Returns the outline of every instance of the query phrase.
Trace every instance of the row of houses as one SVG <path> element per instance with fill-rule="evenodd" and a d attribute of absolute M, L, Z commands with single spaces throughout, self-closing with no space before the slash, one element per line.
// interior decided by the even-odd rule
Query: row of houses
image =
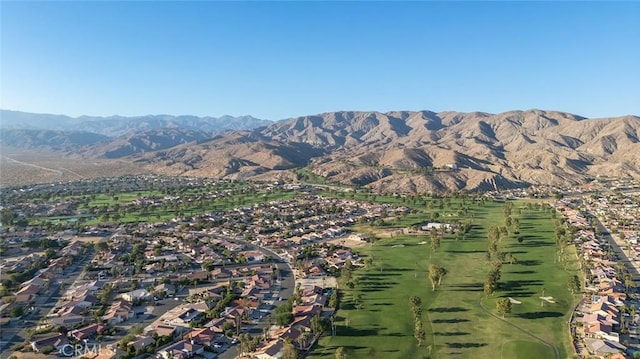
<path fill-rule="evenodd" d="M 634 350 L 629 346 L 628 339 L 624 333 L 635 320 L 624 312 L 630 304 L 627 299 L 628 286 L 632 284 L 627 281 L 626 286 L 622 279 L 621 266 L 613 260 L 609 250 L 609 244 L 603 239 L 595 234 L 583 212 L 570 206 L 567 201 L 561 201 L 554 206 L 562 212 L 569 225 L 577 230 L 574 235 L 574 241 L 585 278 L 584 287 L 586 293 L 575 310 L 570 326 L 574 340 L 575 349 L 580 356 L 620 359 L 629 357 Z"/>
<path fill-rule="evenodd" d="M 314 318 L 322 318 L 327 321 L 334 313 L 334 309 L 327 307 L 327 297 L 324 293 L 323 288 L 316 286 L 305 286 L 300 289 L 300 302 L 293 307 L 293 314 L 294 318 L 292 323 L 285 327 L 272 326 L 269 331 L 267 337 L 259 347 L 253 352 L 248 354 L 249 357 L 260 359 L 276 359 L 282 356 L 284 349 L 284 343 L 288 341 L 292 343 L 299 351 L 303 352 L 309 350 L 321 334 L 313 324 Z"/>

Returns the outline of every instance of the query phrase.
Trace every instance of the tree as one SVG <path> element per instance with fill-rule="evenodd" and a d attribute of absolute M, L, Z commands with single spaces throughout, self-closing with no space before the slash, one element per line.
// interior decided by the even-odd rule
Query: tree
<path fill-rule="evenodd" d="M 435 291 L 435 286 L 441 284 L 441 281 L 444 276 L 447 272 L 445 268 L 434 264 L 429 265 L 429 271 L 428 275 L 432 285 L 432 290 Z"/>
<path fill-rule="evenodd" d="M 14 220 L 16 216 L 11 210 L 4 208 L 0 213 L 0 222 L 4 225 L 12 225 Z"/>
<path fill-rule="evenodd" d="M 499 315 L 501 315 L 504 319 L 505 315 L 505 314 L 510 313 L 512 309 L 512 305 L 511 301 L 507 298 L 499 298 L 496 302 L 496 309 Z"/>
<path fill-rule="evenodd" d="M 317 313 L 311 320 L 311 329 L 314 334 L 321 334 L 324 330 L 325 325 L 323 320 L 319 313 Z"/>
<path fill-rule="evenodd" d="M 291 342 L 290 340 L 286 340 L 283 347 L 283 350 L 281 358 L 284 359 L 297 359 L 298 357 L 298 352 L 297 350 Z"/>
<path fill-rule="evenodd" d="M 441 285 L 441 282 L 443 278 L 447 273 L 447 272 L 446 268 L 442 267 L 438 267 L 438 285 Z"/>
<path fill-rule="evenodd" d="M 495 281 L 490 277 L 486 278 L 483 285 L 483 289 L 486 296 L 493 294 L 497 288 L 497 285 Z"/>
<path fill-rule="evenodd" d="M 367 257 L 367 259 L 366 257 L 364 261 L 365 267 L 366 268 L 370 268 L 372 266 L 373 262 L 373 258 L 371 257 Z"/>
<path fill-rule="evenodd" d="M 9 310 L 9 316 L 13 318 L 21 317 L 23 314 L 23 309 L 21 306 L 17 305 L 16 305 Z"/>
<path fill-rule="evenodd" d="M 332 291 L 331 298 L 330 296 L 329 303 L 329 307 L 338 309 L 337 308 L 339 304 L 339 302 L 338 289 L 336 288 L 335 287 Z"/>
<path fill-rule="evenodd" d="M 569 281 L 568 285 L 571 292 L 573 294 L 580 291 L 581 287 L 581 282 L 578 276 L 579 275 L 574 275 L 570 277 L 569 276 Z"/>
<path fill-rule="evenodd" d="M 421 305 L 421 301 L 420 297 L 416 296 L 412 296 L 411 298 L 410 296 L 410 302 L 412 306 L 419 306 Z"/>

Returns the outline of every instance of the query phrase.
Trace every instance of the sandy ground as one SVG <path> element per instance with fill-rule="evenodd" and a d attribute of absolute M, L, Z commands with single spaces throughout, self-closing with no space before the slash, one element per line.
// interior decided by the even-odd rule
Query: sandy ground
<path fill-rule="evenodd" d="M 73 241 L 79 241 L 85 243 L 95 243 L 100 242 L 100 241 L 105 239 L 106 238 L 95 236 L 77 236 L 70 239 Z"/>
<path fill-rule="evenodd" d="M 344 237 L 340 238 L 337 238 L 326 242 L 332 244 L 345 246 L 351 248 L 363 247 L 367 245 L 368 243 L 364 241 L 358 240 L 348 239 L 348 237 Z"/>
<path fill-rule="evenodd" d="M 337 287 L 337 281 L 335 277 L 332 277 L 328 276 L 323 279 L 321 278 L 316 278 L 310 279 L 312 278 L 297 279 L 297 283 L 298 281 L 303 287 L 306 286 L 314 285 L 320 287 L 328 288 L 329 287 Z"/>

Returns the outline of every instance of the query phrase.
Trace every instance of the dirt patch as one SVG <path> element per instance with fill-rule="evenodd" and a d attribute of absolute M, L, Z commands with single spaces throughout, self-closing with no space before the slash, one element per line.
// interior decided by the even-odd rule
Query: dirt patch
<path fill-rule="evenodd" d="M 80 237 L 75 237 L 71 240 L 79 241 L 85 243 L 97 243 L 105 239 L 106 238 L 95 236 L 78 236 Z"/>
<path fill-rule="evenodd" d="M 367 245 L 367 242 L 361 240 L 349 239 L 348 237 L 344 237 L 342 238 L 338 238 L 328 241 L 327 242 L 327 243 L 337 245 L 346 246 L 344 247 L 354 248 L 363 247 Z"/>
<path fill-rule="evenodd" d="M 324 278 L 309 278 L 297 279 L 297 283 L 298 281 L 303 287 L 305 286 L 309 286 L 313 285 L 324 288 L 337 287 L 337 281 L 335 277 L 328 276 L 323 279 Z"/>

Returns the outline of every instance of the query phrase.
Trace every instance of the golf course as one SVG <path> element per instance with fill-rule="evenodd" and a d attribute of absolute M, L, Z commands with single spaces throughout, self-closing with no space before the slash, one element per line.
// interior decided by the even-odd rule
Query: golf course
<path fill-rule="evenodd" d="M 340 286 L 340 304 L 334 320 L 335 335 L 326 332 L 314 348 L 311 358 L 333 358 L 338 347 L 349 358 L 565 358 L 574 356 L 567 323 L 578 296 L 573 295 L 567 286 L 568 278 L 579 270 L 574 247 L 568 246 L 563 260 L 558 260 L 551 210 L 522 201 L 514 202 L 511 217 L 519 220 L 519 241 L 512 232 L 499 238 L 498 250 L 513 256 L 511 261 L 503 261 L 496 291 L 486 295 L 483 285 L 494 260 L 488 258 L 488 231 L 493 226 L 503 226 L 505 221 L 503 202 L 465 203 L 467 210 L 461 215 L 459 200 L 452 200 L 448 207 L 439 209 L 439 222 L 444 223 L 454 218 L 471 226 L 462 240 L 455 234 L 443 234 L 438 247 L 431 248 L 429 235 L 396 235 L 391 238 L 379 238 L 373 243 L 357 249 L 359 256 L 372 258 L 367 267 L 357 268 L 353 273 L 353 284 Z M 434 291 L 429 276 L 429 268 L 432 263 L 447 270 Z M 395 223 L 398 228 L 425 217 L 426 222 L 431 210 L 423 209 Z M 511 305 L 510 312 L 499 314 L 496 303 L 501 298 L 508 298 Z M 424 334 L 421 346 L 414 335 L 417 321 L 421 321 Z M 416 315 L 411 302 L 411 297 L 420 297 L 420 310 Z M 377 227 L 367 224 L 356 229 L 375 233 Z"/>

